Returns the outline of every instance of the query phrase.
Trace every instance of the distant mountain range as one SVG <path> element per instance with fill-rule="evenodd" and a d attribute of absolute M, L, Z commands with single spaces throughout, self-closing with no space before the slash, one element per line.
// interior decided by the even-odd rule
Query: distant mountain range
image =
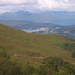
<path fill-rule="evenodd" d="M 17 11 L 19 12 L 8 12 L 1 14 L 0 15 L 0 19 L 5 20 L 11 20 L 24 21 L 36 22 L 47 23 L 56 23 L 66 21 L 75 21 L 75 12 L 71 12 L 61 11 L 53 11 L 45 12 L 37 13 L 33 13 L 26 11 L 27 12 L 21 11 Z"/>

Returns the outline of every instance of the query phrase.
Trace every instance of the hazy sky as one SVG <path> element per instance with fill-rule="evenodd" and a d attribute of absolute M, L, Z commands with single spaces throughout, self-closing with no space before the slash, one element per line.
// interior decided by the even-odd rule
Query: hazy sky
<path fill-rule="evenodd" d="M 26 11 L 36 12 L 47 11 L 51 11 L 49 10 L 54 11 L 75 11 L 75 0 L 0 0 L 0 13 L 9 12 L 14 12 L 23 10 Z"/>

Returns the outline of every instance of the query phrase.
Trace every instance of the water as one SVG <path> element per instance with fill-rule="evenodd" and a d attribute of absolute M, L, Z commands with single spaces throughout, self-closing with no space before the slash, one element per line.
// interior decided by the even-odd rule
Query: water
<path fill-rule="evenodd" d="M 56 23 L 54 24 L 58 24 L 63 26 L 74 25 L 75 25 L 75 21 L 65 21 Z"/>

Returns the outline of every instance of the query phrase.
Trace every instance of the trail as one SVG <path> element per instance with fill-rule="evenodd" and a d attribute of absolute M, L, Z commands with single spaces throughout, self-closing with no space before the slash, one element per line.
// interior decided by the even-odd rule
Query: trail
<path fill-rule="evenodd" d="M 18 57 L 30 58 L 41 58 L 39 59 L 43 58 L 47 58 L 45 57 L 36 57 L 24 55 L 21 55 L 13 54 L 13 56 Z"/>

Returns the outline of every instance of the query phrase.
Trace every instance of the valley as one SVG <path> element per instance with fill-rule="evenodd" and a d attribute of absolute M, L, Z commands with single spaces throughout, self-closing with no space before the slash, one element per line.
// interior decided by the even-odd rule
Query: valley
<path fill-rule="evenodd" d="M 16 29 L 22 30 L 29 33 L 34 33 L 47 34 L 54 34 L 64 36 L 70 38 L 75 39 L 75 25 L 71 25 L 65 26 L 56 24 L 48 23 L 41 23 L 29 22 L 15 21 L 4 20 L 0 20 L 0 23 L 5 24 L 3 25 L 9 26 Z"/>

